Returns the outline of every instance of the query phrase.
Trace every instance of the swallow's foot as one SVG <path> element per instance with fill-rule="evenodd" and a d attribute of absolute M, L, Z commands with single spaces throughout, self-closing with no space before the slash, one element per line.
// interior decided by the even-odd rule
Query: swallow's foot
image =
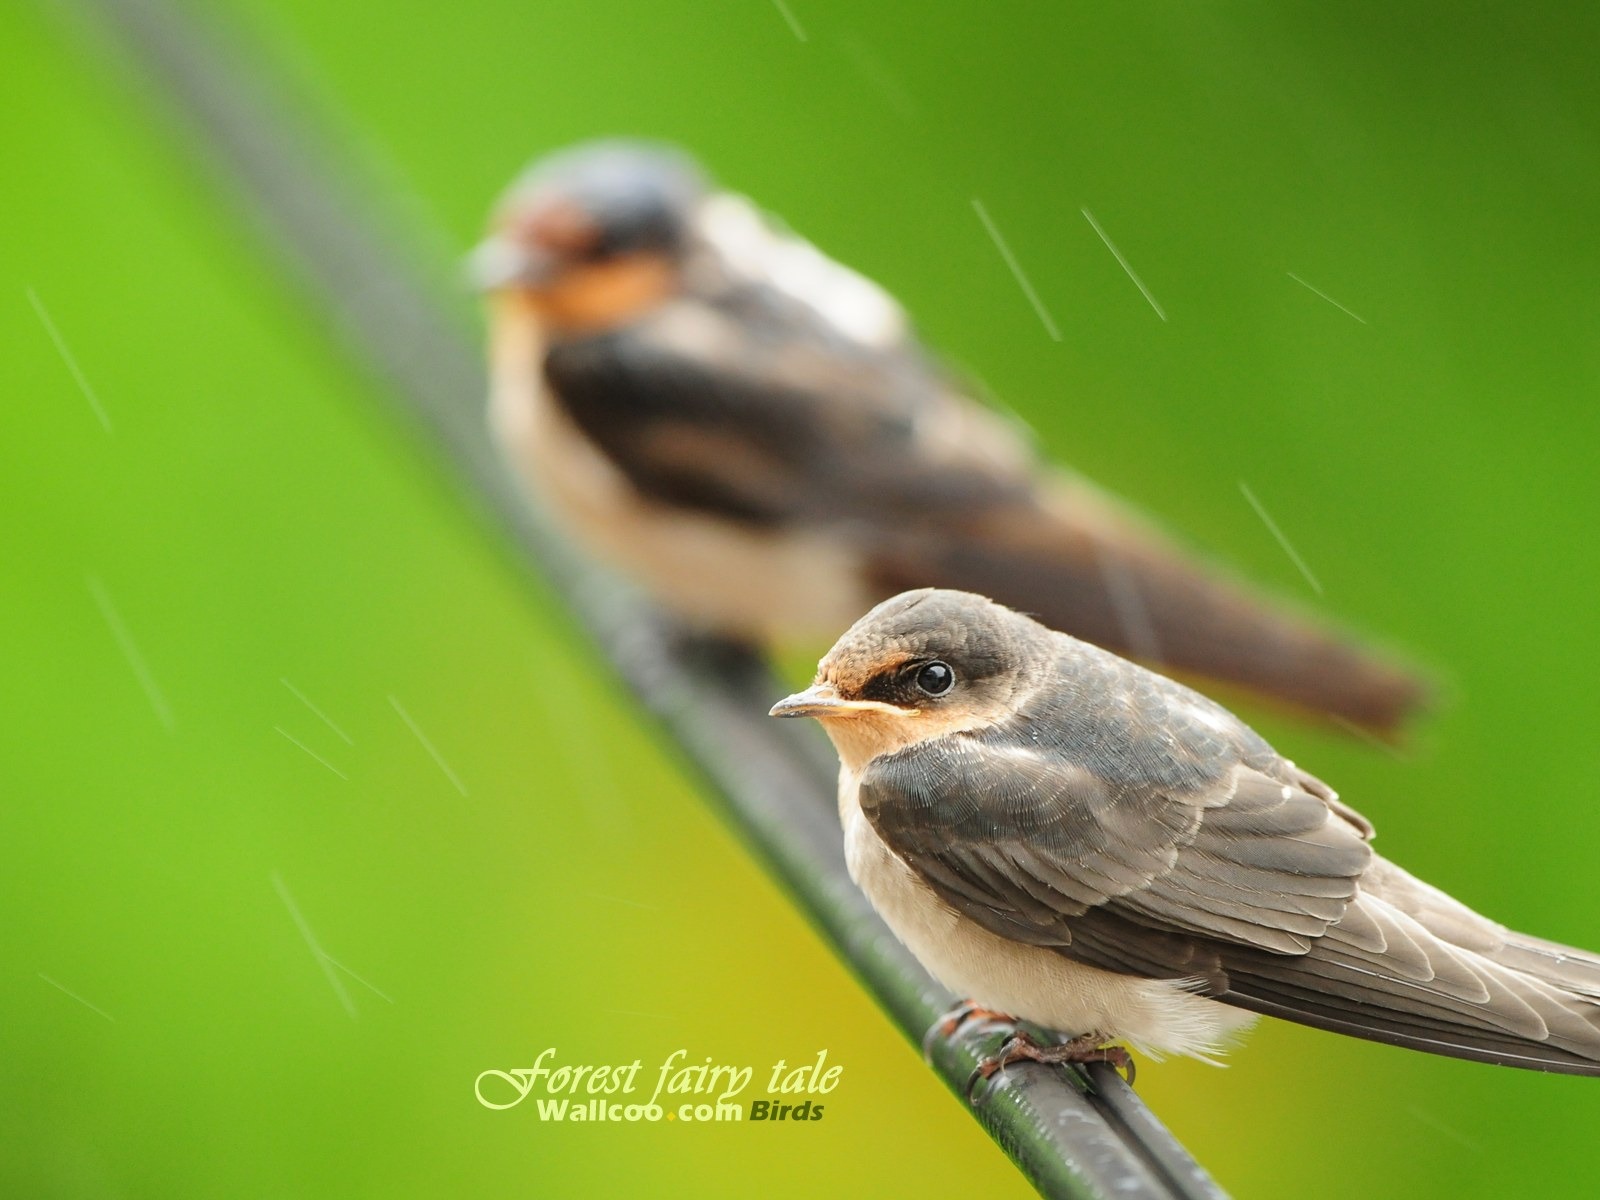
<path fill-rule="evenodd" d="M 968 1022 L 976 1021 L 1015 1024 L 1015 1018 L 1007 1014 L 981 1006 L 970 999 L 956 1005 L 946 1012 L 929 1027 L 921 1043 L 924 1060 L 931 1065 L 932 1049 L 937 1041 L 950 1038 Z"/>
<path fill-rule="evenodd" d="M 974 1096 L 974 1085 L 988 1081 L 1013 1062 L 1025 1061 L 1052 1064 L 1107 1062 L 1123 1072 L 1130 1086 L 1135 1078 L 1135 1062 L 1126 1047 L 1104 1044 L 1108 1038 L 1096 1033 L 1087 1034 L 1059 1044 L 1039 1044 L 1026 1032 L 1018 1031 L 1007 1038 L 993 1055 L 981 1061 L 967 1081 L 968 1100 L 977 1105 L 987 1098 L 987 1092 Z"/>

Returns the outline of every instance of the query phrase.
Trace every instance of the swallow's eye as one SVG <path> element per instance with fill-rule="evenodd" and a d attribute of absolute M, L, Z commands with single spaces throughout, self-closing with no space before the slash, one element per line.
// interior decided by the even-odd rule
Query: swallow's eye
<path fill-rule="evenodd" d="M 953 687 L 955 680 L 955 673 L 947 663 L 935 660 L 922 665 L 916 674 L 915 681 L 918 688 L 928 696 L 935 697 L 944 695 Z"/>

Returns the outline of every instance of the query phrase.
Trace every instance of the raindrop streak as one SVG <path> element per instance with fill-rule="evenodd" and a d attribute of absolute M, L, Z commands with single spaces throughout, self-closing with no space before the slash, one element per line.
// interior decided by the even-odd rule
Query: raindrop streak
<path fill-rule="evenodd" d="M 125 657 L 128 661 L 140 685 L 146 694 L 164 728 L 171 733 L 175 725 L 172 712 L 100 579 L 92 574 L 86 577 L 89 590 Z"/>
<path fill-rule="evenodd" d="M 349 781 L 347 776 L 280 726 L 273 726 L 274 730 L 341 779 Z"/>
<path fill-rule="evenodd" d="M 392 1006 L 396 1001 L 358 974 L 324 951 L 321 955 L 326 961 L 345 973 Z"/>
<path fill-rule="evenodd" d="M 1245 482 L 1240 479 L 1239 487 L 1243 495 L 1318 596 L 1323 596 L 1323 587 L 1262 505 Z"/>
<path fill-rule="evenodd" d="M 1114 546 L 1097 540 L 1091 546 L 1116 619 L 1134 656 L 1152 665 L 1162 662 L 1159 643 L 1148 610 L 1133 574 Z"/>
<path fill-rule="evenodd" d="M 1386 753 L 1398 761 L 1408 763 L 1413 761 L 1412 756 L 1370 731 L 1343 717 L 1329 713 L 1325 717 L 1349 734 Z"/>
<path fill-rule="evenodd" d="M 1405 1111 L 1415 1119 L 1456 1142 L 1466 1149 L 1482 1153 L 1483 1146 L 1476 1142 L 1436 1117 L 1414 1106 L 1408 1106 Z"/>
<path fill-rule="evenodd" d="M 773 0 L 774 5 L 799 41 L 803 43 L 809 40 L 806 33 L 784 0 Z"/>
<path fill-rule="evenodd" d="M 354 745 L 353 740 L 318 707 L 314 704 L 286 678 L 281 678 L 280 682 L 315 715 L 320 719 L 348 745 Z"/>
<path fill-rule="evenodd" d="M 114 431 L 109 417 L 96 394 L 84 375 L 66 343 L 37 293 L 30 287 L 25 290 L 29 301 L 76 383 L 86 398 L 93 412 L 108 435 Z"/>
<path fill-rule="evenodd" d="M 332 961 L 321 948 L 280 875 L 275 870 L 269 878 L 315 959 L 338 997 L 342 1006 L 352 1019 L 358 1018 L 358 1012 L 352 999 L 339 977 L 334 973 Z"/>
<path fill-rule="evenodd" d="M 1364 325 L 1369 324 L 1365 319 L 1302 278 L 1292 272 L 1286 272 L 1288 277 L 1358 322 Z"/>
<path fill-rule="evenodd" d="M 469 796 L 466 787 L 408 713 L 395 696 L 389 694 L 388 699 L 391 705 L 462 797 Z"/>
<path fill-rule="evenodd" d="M 117 1023 L 115 1018 L 100 1008 L 66 987 L 62 984 L 40 971 L 37 977 L 103 1018 L 112 1023 Z"/>
<path fill-rule="evenodd" d="M 900 117 L 908 121 L 914 120 L 916 115 L 916 105 L 909 92 L 883 65 L 881 61 L 856 37 L 840 38 L 840 46 L 862 79 L 883 96 Z"/>
<path fill-rule="evenodd" d="M 1127 275 L 1134 283 L 1162 321 L 1168 321 L 1167 314 L 1116 246 L 1102 228 L 1088 209 L 1085 207 L 1080 210 L 1094 230 L 1122 267 Z"/>
<path fill-rule="evenodd" d="M 1014 277 L 1045 327 L 1048 334 L 1053 341 L 1060 342 L 1062 338 L 1057 326 L 1027 277 L 980 199 L 974 197 L 971 202 L 974 209 Z"/>

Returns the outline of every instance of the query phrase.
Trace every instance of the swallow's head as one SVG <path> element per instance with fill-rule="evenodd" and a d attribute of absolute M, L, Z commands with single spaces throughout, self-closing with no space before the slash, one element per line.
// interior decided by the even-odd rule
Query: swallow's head
<path fill-rule="evenodd" d="M 579 146 L 541 159 L 516 180 L 496 207 L 489 236 L 475 249 L 468 266 L 475 286 L 486 292 L 519 294 L 555 327 L 604 328 L 619 324 L 668 297 L 680 284 L 683 264 L 691 246 L 693 216 L 708 186 L 690 158 L 669 147 L 639 142 L 608 141 Z"/>
<path fill-rule="evenodd" d="M 813 716 L 821 721 L 849 767 L 932 737 L 993 724 L 1011 712 L 1031 664 L 1037 662 L 1043 627 L 979 595 L 949 590 L 925 589 L 903 593 L 875 607 L 848 630 L 820 662 L 813 686 L 774 705 L 771 716 Z"/>

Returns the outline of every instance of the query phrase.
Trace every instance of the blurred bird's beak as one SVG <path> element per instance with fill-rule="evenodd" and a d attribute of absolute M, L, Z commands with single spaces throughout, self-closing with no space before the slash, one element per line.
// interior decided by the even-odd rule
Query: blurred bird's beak
<path fill-rule="evenodd" d="M 555 265 L 549 256 L 501 235 L 493 235 L 482 242 L 469 254 L 465 265 L 469 283 L 477 291 L 490 292 L 512 287 L 540 288 L 549 283 Z"/>
<path fill-rule="evenodd" d="M 824 682 L 792 695 L 779 702 L 769 710 L 769 715 L 776 717 L 816 717 L 821 718 L 859 715 L 868 712 L 899 712 L 892 706 L 869 700 L 849 700 L 841 697 L 832 684 Z"/>

